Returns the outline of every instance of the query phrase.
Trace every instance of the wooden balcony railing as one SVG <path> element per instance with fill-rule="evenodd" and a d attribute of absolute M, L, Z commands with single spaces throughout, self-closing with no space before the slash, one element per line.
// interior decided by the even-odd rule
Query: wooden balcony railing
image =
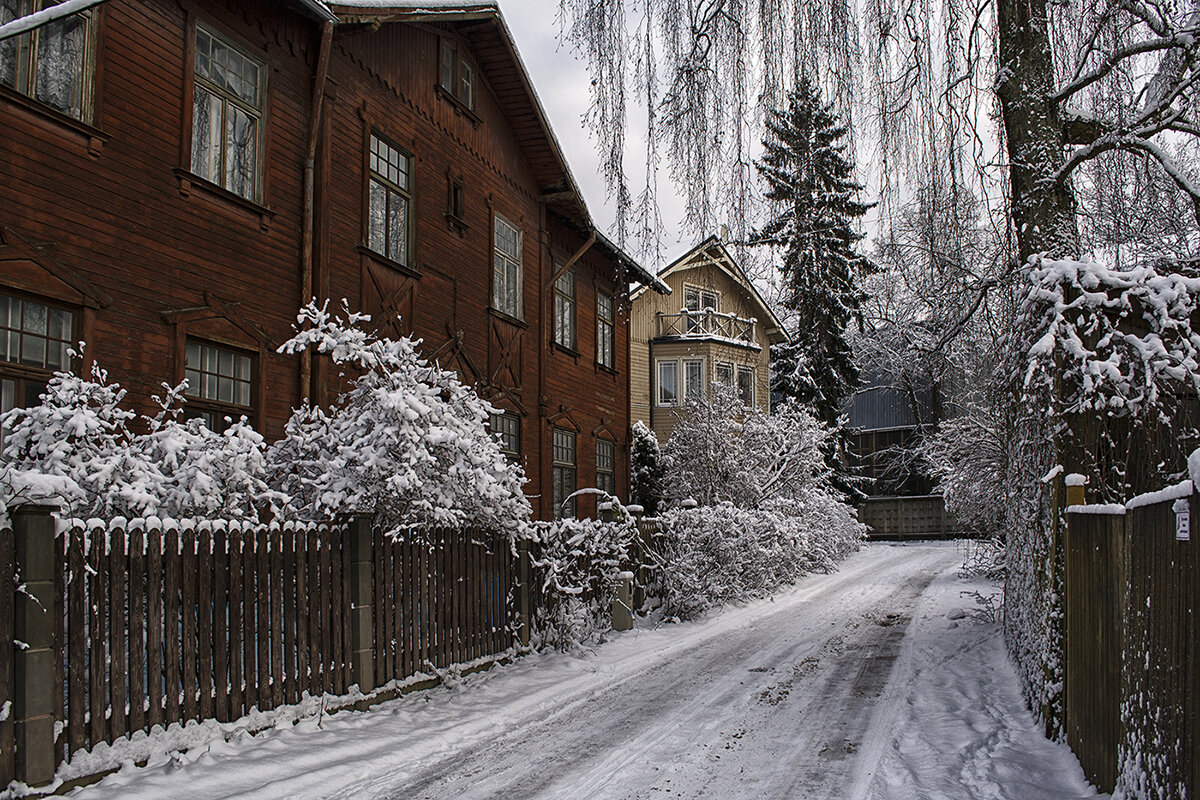
<path fill-rule="evenodd" d="M 658 337 L 696 338 L 715 337 L 755 344 L 755 330 L 756 320 L 740 318 L 733 314 L 722 313 L 707 309 L 700 311 L 691 311 L 684 309 L 676 314 L 658 313 Z"/>

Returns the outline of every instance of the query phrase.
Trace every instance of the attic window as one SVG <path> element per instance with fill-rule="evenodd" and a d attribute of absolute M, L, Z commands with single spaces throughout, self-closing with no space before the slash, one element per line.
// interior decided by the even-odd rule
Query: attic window
<path fill-rule="evenodd" d="M 440 60 L 440 76 L 439 85 L 448 94 L 469 110 L 474 110 L 474 89 L 475 75 L 473 66 L 461 52 L 457 44 L 451 40 L 443 39 L 441 43 Z"/>

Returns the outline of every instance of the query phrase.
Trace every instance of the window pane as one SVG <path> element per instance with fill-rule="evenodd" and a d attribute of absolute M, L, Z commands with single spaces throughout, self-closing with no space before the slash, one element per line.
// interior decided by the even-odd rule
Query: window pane
<path fill-rule="evenodd" d="M 192 171 L 197 175 L 212 182 L 217 182 L 220 170 L 220 155 L 219 148 L 221 124 L 221 100 L 197 84 L 194 90 L 192 157 Z"/>
<path fill-rule="evenodd" d="M 443 41 L 441 52 L 441 67 L 440 71 L 441 79 L 441 85 L 447 89 L 453 91 L 454 83 L 454 67 L 456 59 L 456 53 L 454 48 L 449 44 Z"/>
<path fill-rule="evenodd" d="M 200 345 L 194 342 L 189 341 L 186 345 L 186 361 L 188 369 L 199 369 L 200 365 Z"/>
<path fill-rule="evenodd" d="M 754 373 L 752 369 L 739 367 L 737 371 L 738 387 L 738 393 L 740 398 L 744 404 L 749 405 L 754 404 Z"/>
<path fill-rule="evenodd" d="M 398 262 L 404 264 L 408 263 L 407 243 L 408 215 L 407 199 L 397 193 L 389 192 L 390 211 L 389 216 L 389 257 Z"/>
<path fill-rule="evenodd" d="M 383 185 L 371 179 L 369 186 L 369 239 L 368 243 L 370 248 L 379 253 L 386 253 L 387 192 Z"/>
<path fill-rule="evenodd" d="M 42 102 L 77 119 L 82 117 L 82 93 L 86 41 L 87 19 L 79 15 L 71 15 L 43 26 L 38 32 L 37 77 L 36 98 Z"/>
<path fill-rule="evenodd" d="M 247 382 L 235 382 L 235 393 L 233 402 L 239 405 L 246 406 L 250 406 L 250 384 Z"/>
<path fill-rule="evenodd" d="M 44 368 L 46 360 L 46 339 L 40 336 L 26 334 L 22 336 L 21 355 L 21 363 Z"/>
<path fill-rule="evenodd" d="M 234 377 L 241 381 L 250 381 L 250 358 L 235 354 L 235 368 Z"/>
<path fill-rule="evenodd" d="M 684 361 L 686 386 L 686 398 L 689 400 L 699 399 L 703 394 L 702 374 L 703 370 L 701 361 Z"/>
<path fill-rule="evenodd" d="M 22 329 L 27 332 L 39 335 L 44 337 L 47 332 L 47 307 L 39 303 L 28 302 L 24 303 L 24 311 L 22 323 Z"/>
<path fill-rule="evenodd" d="M 226 149 L 225 188 L 249 199 L 255 199 L 255 183 L 257 128 L 257 121 L 239 107 L 229 104 L 226 131 L 227 140 Z"/>
<path fill-rule="evenodd" d="M 19 54 L 25 51 L 28 46 L 28 36 L 24 35 L 0 41 L 0 84 L 19 89 L 17 85 Z M 27 3 L 20 0 L 0 0 L 0 26 L 28 13 L 26 7 Z"/>
<path fill-rule="evenodd" d="M 185 393 L 190 396 L 199 396 L 202 388 L 202 383 L 199 371 L 188 368 L 185 372 L 185 378 L 188 383 L 188 387 Z"/>
<path fill-rule="evenodd" d="M 222 402 L 233 402 L 233 383 L 232 378 L 218 377 L 218 390 L 217 399 Z"/>
<path fill-rule="evenodd" d="M 665 405 L 677 403 L 678 399 L 677 366 L 676 362 L 659 362 L 659 403 Z"/>
<path fill-rule="evenodd" d="M 461 59 L 460 64 L 460 82 L 458 98 L 468 107 L 473 107 L 473 72 L 471 67 L 467 61 Z"/>
<path fill-rule="evenodd" d="M 0 414 L 8 411 L 15 407 L 16 386 L 15 381 L 8 379 L 0 379 Z M 6 428 L 0 427 L 0 450 L 2 450 L 5 442 Z M 0 17 L 0 24 L 2 24 L 2 17 Z"/>

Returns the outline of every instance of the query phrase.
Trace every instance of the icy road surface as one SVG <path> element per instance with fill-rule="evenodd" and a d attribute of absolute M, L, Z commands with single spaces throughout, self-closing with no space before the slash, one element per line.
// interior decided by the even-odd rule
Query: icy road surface
<path fill-rule="evenodd" d="M 727 611 L 707 621 L 625 633 L 581 656 L 540 655 L 366 712 L 303 720 L 257 737 L 242 735 L 153 759 L 146 768 L 127 766 L 77 798 L 391 798 L 395 800 L 497 798 L 757 798 L 852 798 L 1010 798 L 1026 800 L 1095 797 L 1070 751 L 1041 737 L 1024 708 L 995 623 L 977 620 L 964 590 L 997 591 L 954 577 L 963 553 L 953 544 L 872 545 L 847 560 L 836 574 L 810 576 L 774 599 Z"/>

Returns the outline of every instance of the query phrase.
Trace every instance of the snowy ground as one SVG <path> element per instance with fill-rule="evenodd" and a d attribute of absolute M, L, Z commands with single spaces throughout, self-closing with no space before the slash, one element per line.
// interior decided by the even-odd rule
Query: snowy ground
<path fill-rule="evenodd" d="M 158 758 L 142 769 L 131 766 L 74 795 L 81 800 L 108 798 L 483 798 L 908 798 L 1094 798 L 1071 751 L 1041 737 L 1018 695 L 1015 675 L 1004 654 L 997 625 L 974 618 L 975 603 L 961 592 L 996 589 L 954 577 L 963 555 L 954 544 L 872 545 L 848 560 L 837 574 L 812 576 L 782 595 L 696 623 L 628 632 L 582 656 L 541 655 L 362 713 L 345 713 Z"/>

